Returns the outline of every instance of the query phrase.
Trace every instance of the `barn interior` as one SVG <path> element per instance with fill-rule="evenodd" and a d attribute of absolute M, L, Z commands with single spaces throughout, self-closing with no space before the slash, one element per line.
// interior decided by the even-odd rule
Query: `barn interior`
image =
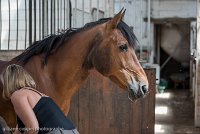
<path fill-rule="evenodd" d="M 200 18 L 200 1 L 196 0 L 100 0 L 21 0 L 0 0 L 0 60 L 8 61 L 20 54 L 34 42 L 45 38 L 52 34 L 57 34 L 70 28 L 78 28 L 83 26 L 89 22 L 96 21 L 102 18 L 112 17 L 119 12 L 124 7 L 126 11 L 123 21 L 128 24 L 138 40 L 139 44 L 135 49 L 139 61 L 146 72 L 149 81 L 150 93 L 147 97 L 139 100 L 134 103 L 128 100 L 126 92 L 124 92 L 107 78 L 102 76 L 100 73 L 92 71 L 92 75 L 85 82 L 73 99 L 70 110 L 69 117 L 76 125 L 82 134 L 154 134 L 200 134 L 200 74 L 200 53 L 200 34 L 198 33 Z"/>
<path fill-rule="evenodd" d="M 155 42 L 156 47 L 155 48 L 156 52 L 155 61 L 159 64 L 160 68 L 160 82 L 158 85 L 156 97 L 155 118 L 156 116 L 155 133 L 158 134 L 165 134 L 169 133 L 176 134 L 188 134 L 186 133 L 199 134 L 199 129 L 194 127 L 194 108 L 195 108 L 191 90 L 190 90 L 192 86 L 190 81 L 191 77 L 190 73 L 191 69 L 190 62 L 191 62 L 190 51 L 190 41 L 191 37 L 190 28 L 190 22 L 182 22 L 179 20 L 173 21 L 161 20 L 165 23 L 160 23 L 156 22 L 155 31 L 155 36 L 156 44 Z"/>

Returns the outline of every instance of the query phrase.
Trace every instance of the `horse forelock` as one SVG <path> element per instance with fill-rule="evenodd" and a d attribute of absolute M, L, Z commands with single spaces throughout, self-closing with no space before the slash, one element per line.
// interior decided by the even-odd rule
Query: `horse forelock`
<path fill-rule="evenodd" d="M 36 55 L 43 54 L 44 54 L 44 59 L 43 64 L 45 65 L 47 64 L 49 55 L 53 54 L 56 50 L 64 44 L 66 44 L 68 40 L 73 39 L 73 35 L 74 35 L 80 32 L 87 30 L 96 26 L 104 23 L 112 19 L 110 18 L 103 18 L 97 21 L 88 23 L 83 26 L 84 27 L 78 28 L 73 28 L 67 29 L 67 30 L 60 33 L 54 34 L 48 36 L 42 40 L 38 41 L 35 42 L 26 49 L 23 53 L 13 59 L 23 64 L 26 64 L 29 60 L 32 57 Z M 130 28 L 125 22 L 122 21 L 118 24 L 117 29 L 119 29 L 123 35 L 127 40 L 129 43 L 131 47 L 136 47 L 134 46 L 138 44 L 138 41 L 136 37 Z"/>

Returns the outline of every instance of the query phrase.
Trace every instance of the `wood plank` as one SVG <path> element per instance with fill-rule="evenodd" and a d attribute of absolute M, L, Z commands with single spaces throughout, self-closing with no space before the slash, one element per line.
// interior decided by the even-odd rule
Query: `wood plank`
<path fill-rule="evenodd" d="M 154 69 L 150 69 L 150 70 L 146 70 L 146 72 L 148 71 L 147 76 L 149 81 L 149 85 L 151 92 L 150 90 L 149 96 L 147 101 L 148 103 L 148 113 L 147 117 L 148 115 L 147 126 L 147 134 L 154 134 L 155 117 L 155 100 L 156 88 L 155 90 L 156 86 L 156 75 L 155 77 L 156 70 Z"/>
<path fill-rule="evenodd" d="M 101 117 L 103 116 L 102 111 L 102 104 L 103 106 L 102 101 L 102 77 L 99 77 L 99 73 L 98 75 L 96 74 L 94 78 L 93 74 L 90 79 L 90 103 L 89 107 L 90 115 L 90 123 L 89 121 L 90 127 L 89 134 L 92 134 L 97 131 L 98 132 L 102 131 L 100 132 L 104 133 L 104 130 L 101 128 L 105 125 L 102 125 L 103 121 L 102 123 L 102 119 Z"/>
<path fill-rule="evenodd" d="M 78 114 L 79 116 L 78 111 L 79 107 L 78 106 L 78 91 L 77 94 L 76 93 L 74 97 L 73 95 L 72 103 L 71 104 L 69 113 L 67 117 L 71 120 L 76 127 L 79 128 L 78 125 L 79 127 Z"/>
<path fill-rule="evenodd" d="M 125 92 L 107 78 L 104 77 L 100 74 L 93 70 L 86 83 L 82 86 L 78 96 L 77 100 L 73 100 L 72 103 L 71 109 L 77 109 L 73 106 L 78 106 L 78 114 L 72 114 L 68 115 L 72 118 L 72 121 L 74 117 L 76 122 L 77 120 L 76 115 L 78 116 L 78 126 L 80 134 L 141 134 L 154 134 L 155 115 L 154 111 L 155 105 L 155 70 L 146 70 L 146 73 L 149 80 L 150 86 L 150 92 L 145 98 L 141 99 L 134 103 L 129 100 L 128 101 L 127 92 Z M 76 104 L 78 100 L 78 105 Z M 72 104 L 75 103 L 76 105 Z"/>
<path fill-rule="evenodd" d="M 200 75 L 199 77 L 200 71 L 200 29 L 199 31 L 200 27 L 200 1 L 198 0 L 197 1 L 197 43 L 196 50 L 197 54 L 195 55 L 196 57 L 195 56 L 196 62 L 196 71 L 195 78 L 196 78 L 195 85 L 196 89 L 195 87 L 195 125 L 196 127 L 200 127 Z"/>
<path fill-rule="evenodd" d="M 90 117 L 90 110 L 87 108 L 89 108 L 90 98 L 90 88 L 88 88 L 90 85 L 90 79 L 87 79 L 81 88 L 79 92 L 78 101 L 79 102 L 78 107 L 79 108 L 78 111 L 78 118 L 79 118 L 78 122 L 79 120 L 78 125 L 78 130 L 83 131 L 85 132 L 83 133 L 87 133 L 89 134 L 90 127 L 89 124 L 89 120 L 88 120 Z"/>

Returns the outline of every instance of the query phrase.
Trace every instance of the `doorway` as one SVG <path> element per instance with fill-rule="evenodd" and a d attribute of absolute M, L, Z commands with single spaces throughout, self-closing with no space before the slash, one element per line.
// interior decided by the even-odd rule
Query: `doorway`
<path fill-rule="evenodd" d="M 193 99 L 189 97 L 190 93 L 190 44 L 190 23 L 188 22 L 182 23 L 168 22 L 166 23 L 155 24 L 155 58 L 155 62 L 160 65 L 160 83 L 165 82 L 167 83 L 167 88 L 164 92 L 160 94 L 156 94 L 155 120 L 156 124 L 155 125 L 155 134 L 165 134 L 172 133 L 170 134 L 183 133 L 189 133 L 198 134 L 200 131 L 200 129 L 194 127 L 194 104 Z"/>
<path fill-rule="evenodd" d="M 190 61 L 190 23 L 166 23 L 162 24 L 156 24 L 155 27 L 155 37 L 156 45 L 155 50 L 156 48 L 155 62 L 160 65 L 160 74 L 161 82 L 166 81 L 168 86 L 167 87 L 167 88 L 182 89 L 189 89 L 189 85 Z"/>

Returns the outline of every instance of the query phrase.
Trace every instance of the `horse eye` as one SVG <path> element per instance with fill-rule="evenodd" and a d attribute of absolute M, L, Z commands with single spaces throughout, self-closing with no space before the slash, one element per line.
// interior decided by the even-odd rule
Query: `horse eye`
<path fill-rule="evenodd" d="M 124 45 L 119 46 L 119 49 L 123 52 L 127 52 L 128 51 L 128 47 L 125 43 Z"/>

